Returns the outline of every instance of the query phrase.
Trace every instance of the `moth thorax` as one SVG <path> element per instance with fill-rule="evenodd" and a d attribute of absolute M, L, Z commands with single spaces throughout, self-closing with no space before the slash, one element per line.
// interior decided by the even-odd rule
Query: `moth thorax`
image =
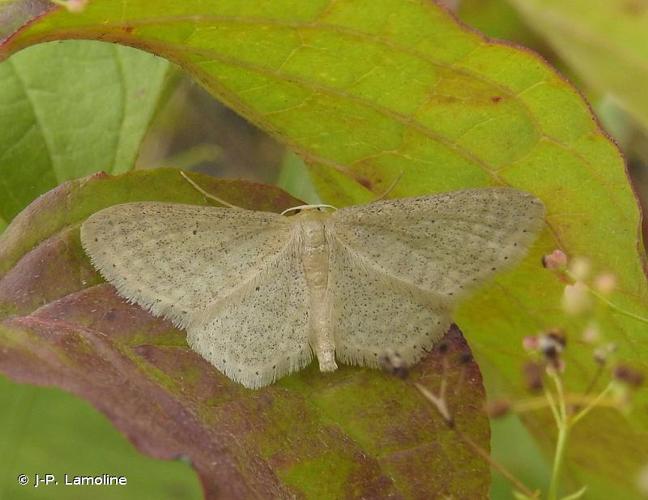
<path fill-rule="evenodd" d="M 328 249 L 323 221 L 317 217 L 304 217 L 305 220 L 301 222 L 303 249 L 302 257 L 306 280 L 313 287 L 326 287 L 328 272 Z"/>
<path fill-rule="evenodd" d="M 326 246 L 326 242 L 324 226 L 321 214 L 314 212 L 302 214 L 303 221 L 301 223 L 304 244 L 306 249 Z"/>

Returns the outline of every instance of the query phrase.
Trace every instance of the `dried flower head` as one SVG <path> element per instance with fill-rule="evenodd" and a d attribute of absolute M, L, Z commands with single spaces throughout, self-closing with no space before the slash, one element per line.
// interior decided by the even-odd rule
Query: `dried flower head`
<path fill-rule="evenodd" d="M 485 410 L 487 415 L 491 418 L 498 418 L 504 416 L 510 412 L 511 408 L 511 404 L 508 400 L 502 399 L 490 401 L 485 405 Z"/>
<path fill-rule="evenodd" d="M 524 364 L 523 368 L 523 372 L 526 388 L 531 391 L 536 392 L 542 390 L 543 386 L 543 382 L 544 368 L 541 364 L 531 361 Z"/>
<path fill-rule="evenodd" d="M 566 336 L 564 330 L 557 328 L 552 328 L 540 336 L 540 347 L 543 353 L 548 349 L 552 349 L 560 353 L 566 346 L 567 341 Z"/>
<path fill-rule="evenodd" d="M 619 364 L 614 368 L 613 375 L 615 379 L 633 388 L 636 388 L 642 385 L 644 380 L 644 374 L 626 365 Z"/>
<path fill-rule="evenodd" d="M 610 343 L 596 349 L 593 354 L 594 359 L 596 363 L 602 366 L 605 365 L 609 357 L 612 353 L 616 351 L 616 346 L 614 343 Z"/>
<path fill-rule="evenodd" d="M 563 251 L 556 249 L 552 253 L 542 256 L 542 264 L 545 268 L 553 270 L 563 269 L 567 264 L 568 260 L 567 256 Z"/>
<path fill-rule="evenodd" d="M 540 353 L 546 360 L 548 367 L 563 372 L 565 364 L 561 357 L 562 352 L 566 346 L 566 336 L 563 330 L 555 328 L 547 331 L 536 336 L 525 339 L 526 343 L 526 347 L 534 346 L 534 350 Z"/>

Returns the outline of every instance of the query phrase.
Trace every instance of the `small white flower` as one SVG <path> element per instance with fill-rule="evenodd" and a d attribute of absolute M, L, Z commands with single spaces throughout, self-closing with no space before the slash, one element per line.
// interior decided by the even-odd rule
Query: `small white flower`
<path fill-rule="evenodd" d="M 573 278 L 577 281 L 584 281 L 588 276 L 590 272 L 591 266 L 589 260 L 585 258 L 581 257 L 576 257 L 570 262 L 569 270 Z"/>
<path fill-rule="evenodd" d="M 616 287 L 617 281 L 615 275 L 611 273 L 604 273 L 599 275 L 595 278 L 594 285 L 598 291 L 604 294 L 610 294 Z"/>
<path fill-rule="evenodd" d="M 598 342 L 601 337 L 600 328 L 596 322 L 590 322 L 587 326 L 583 332 L 581 337 L 582 341 L 588 344 L 594 344 Z"/>
<path fill-rule="evenodd" d="M 566 285 L 564 291 L 562 301 L 562 305 L 565 312 L 572 315 L 577 315 L 582 313 L 591 308 L 592 303 L 590 295 L 586 285 L 581 282 L 577 282 L 572 285 Z"/>

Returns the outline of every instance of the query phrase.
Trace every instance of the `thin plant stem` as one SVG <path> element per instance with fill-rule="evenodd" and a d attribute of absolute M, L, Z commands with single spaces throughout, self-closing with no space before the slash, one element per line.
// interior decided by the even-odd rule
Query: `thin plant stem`
<path fill-rule="evenodd" d="M 603 372 L 603 364 L 597 363 L 597 369 L 589 384 L 584 392 L 584 395 L 587 396 L 593 391 L 600 377 Z"/>
<path fill-rule="evenodd" d="M 551 478 L 547 500 L 556 500 L 557 498 L 559 481 L 566 444 L 568 438 L 570 427 L 567 422 L 563 422 L 559 427 L 558 432 L 558 436 L 554 458 Z"/>
<path fill-rule="evenodd" d="M 613 383 L 611 381 L 599 394 L 598 396 L 593 399 L 581 410 L 572 418 L 570 423 L 572 426 L 574 425 L 588 414 L 594 407 L 601 406 L 601 401 L 602 403 L 604 397 L 611 391 L 613 387 Z"/>
<path fill-rule="evenodd" d="M 596 399 L 595 404 L 599 407 L 606 407 L 619 408 L 617 400 L 600 398 L 600 396 L 589 396 L 577 394 L 565 394 L 565 399 L 566 403 L 573 405 L 587 406 Z M 516 413 L 521 413 L 543 409 L 549 406 L 546 396 L 540 396 L 542 397 L 531 398 L 519 401 L 512 404 L 512 410 Z"/>
<path fill-rule="evenodd" d="M 560 416 L 558 412 L 558 409 L 554 398 L 550 391 L 547 389 L 545 389 L 545 396 L 553 416 L 556 423 L 556 425 L 560 425 Z"/>
<path fill-rule="evenodd" d="M 609 307 L 618 313 L 634 319 L 641 322 L 648 324 L 648 318 L 641 316 L 626 310 L 622 308 L 614 303 L 604 295 L 598 292 L 585 283 L 576 279 L 571 272 L 565 270 L 565 274 L 574 282 L 579 282 L 594 296 L 604 303 Z"/>
<path fill-rule="evenodd" d="M 556 420 L 558 431 L 558 435 L 554 457 L 551 477 L 548 494 L 548 500 L 556 500 L 558 492 L 559 485 L 562 466 L 566 445 L 570 429 L 570 423 L 568 418 L 564 392 L 561 378 L 555 371 L 551 370 L 548 374 L 554 383 L 558 401 L 554 401 L 552 396 L 551 400 L 554 406 L 554 417 Z M 550 395 L 549 390 L 546 395 Z"/>
<path fill-rule="evenodd" d="M 228 202 L 218 197 L 207 192 L 202 188 L 194 181 L 187 176 L 183 171 L 179 171 L 180 175 L 199 192 L 205 197 L 214 201 L 229 208 L 241 208 Z"/>
<path fill-rule="evenodd" d="M 648 324 L 648 318 L 641 316 L 626 310 L 620 307 L 615 304 L 602 294 L 596 291 L 588 286 L 590 293 L 606 304 L 610 308 L 619 313 L 626 316 L 642 322 Z"/>
<path fill-rule="evenodd" d="M 567 422 L 567 418 L 568 418 L 565 399 L 565 395 L 561 378 L 557 373 L 552 370 L 550 372 L 550 376 L 553 380 L 556 387 L 556 391 L 558 396 L 558 407 L 560 411 L 561 419 L 563 422 Z"/>
<path fill-rule="evenodd" d="M 537 495 L 500 463 L 493 459 L 488 452 L 483 449 L 468 436 L 456 427 L 452 416 L 449 411 L 444 397 L 441 397 L 441 392 L 445 392 L 444 385 L 445 377 L 442 378 L 442 388 L 438 397 L 418 382 L 413 384 L 431 404 L 432 403 L 447 425 L 467 444 L 472 448 L 474 452 L 488 463 L 492 468 L 496 470 L 520 491 L 530 498 L 537 498 Z"/>

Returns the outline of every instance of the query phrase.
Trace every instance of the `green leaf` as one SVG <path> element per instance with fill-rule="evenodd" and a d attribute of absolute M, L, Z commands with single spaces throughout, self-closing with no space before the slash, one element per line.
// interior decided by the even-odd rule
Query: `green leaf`
<path fill-rule="evenodd" d="M 96 38 L 137 46 L 175 61 L 225 103 L 290 146 L 311 165 L 311 176 L 323 201 L 340 206 L 369 200 L 384 191 L 401 173 L 405 174 L 390 196 L 406 196 L 475 186 L 508 185 L 534 193 L 547 205 L 547 228 L 526 261 L 464 304 L 456 318 L 477 354 L 492 392 L 499 384 L 511 391 L 520 389 L 521 338 L 543 328 L 564 325 L 573 337 L 579 336 L 587 320 L 566 320 L 560 306 L 562 284 L 539 265 L 541 255 L 557 247 L 572 255 L 588 255 L 596 272 L 608 270 L 616 274 L 619 285 L 611 300 L 625 309 L 647 317 L 648 292 L 643 268 L 645 256 L 638 232 L 640 215 L 619 152 L 601 131 L 581 95 L 533 53 L 488 40 L 462 26 L 431 2 L 347 0 L 240 2 L 231 0 L 208 4 L 197 0 L 121 2 L 93 0 L 81 15 L 54 10 L 15 35 L 0 48 L 6 54 L 46 39 L 75 37 Z M 628 421 L 614 412 L 596 411 L 574 433 L 568 462 L 588 469 L 587 485 L 607 480 L 616 491 L 634 492 L 631 478 L 641 463 L 648 443 L 646 397 L 643 393 Z M 619 345 L 619 356 L 647 370 L 644 324 L 604 309 L 598 316 L 605 336 Z M 586 388 L 595 369 L 589 350 L 571 345 L 568 351 L 567 387 Z M 541 413 L 526 422 L 545 445 L 552 439 L 550 415 Z"/>
<path fill-rule="evenodd" d="M 281 167 L 279 177 L 277 180 L 277 185 L 294 196 L 310 204 L 315 204 L 322 203 L 312 184 L 307 168 L 302 159 L 293 153 L 288 151 L 284 157 Z"/>
<path fill-rule="evenodd" d="M 540 37 L 534 34 L 514 8 L 505 0 L 460 0 L 458 7 L 457 14 L 463 22 L 491 37 L 501 39 L 513 41 L 527 47 L 536 49 L 542 47 L 543 43 Z"/>
<path fill-rule="evenodd" d="M 159 458 L 187 457 L 201 476 L 206 496 L 283 498 L 301 495 L 309 498 L 450 496 L 480 498 L 486 495 L 490 482 L 488 465 L 447 425 L 413 385 L 415 381 L 437 392 L 444 376 L 448 385 L 448 403 L 454 415 L 456 428 L 483 449 L 488 451 L 489 429 L 483 407 L 484 391 L 476 362 L 465 360 L 469 350 L 456 326 L 443 339 L 447 350 L 437 348 L 412 370 L 406 381 L 376 370 L 344 367 L 331 374 L 321 374 L 316 364 L 259 391 L 249 390 L 228 379 L 186 346 L 185 333 L 118 297 L 113 287 L 101 281 L 79 244 L 79 224 L 92 213 L 111 204 L 140 200 L 156 200 L 203 204 L 207 201 L 173 169 L 157 169 L 149 171 L 137 171 L 114 177 L 102 175 L 67 183 L 37 200 L 18 216 L 0 239 L 0 261 L 6 266 L 0 275 L 0 370 L 19 382 L 58 386 L 87 399 L 102 412 L 143 452 Z M 202 175 L 198 180 L 207 191 L 242 207 L 278 211 L 302 203 L 276 188 L 240 181 L 219 181 Z"/>
<path fill-rule="evenodd" d="M 83 500 L 88 498 L 88 487 L 67 487 L 63 485 L 65 475 L 100 475 L 105 473 L 126 476 L 127 485 L 123 487 L 93 487 L 91 498 L 98 500 L 138 500 L 145 498 L 188 500 L 201 498 L 201 488 L 193 470 L 181 461 L 163 462 L 142 455 L 113 427 L 109 421 L 86 402 L 60 390 L 15 384 L 0 376 L 0 426 L 2 433 L 0 452 L 2 467 L 0 471 L 0 497 L 4 499 Z M 34 489 L 34 473 L 55 475 L 60 485 Z M 27 486 L 21 486 L 16 479 L 21 474 L 27 474 L 30 481 Z"/>
<path fill-rule="evenodd" d="M 6 126 L 0 127 L 0 219 L 8 222 L 33 199 L 66 180 L 81 177 L 101 170 L 114 173 L 125 172 L 133 167 L 140 143 L 164 89 L 169 66 L 167 61 L 132 48 L 97 42 L 67 41 L 42 45 L 23 51 L 0 64 L 0 113 Z"/>
<path fill-rule="evenodd" d="M 644 128 L 648 130 L 648 95 L 645 90 L 645 83 L 648 79 L 648 10 L 645 1 L 572 0 L 567 2 L 560 0 L 508 0 L 522 14 L 529 25 L 536 29 L 585 81 L 598 92 L 612 94 L 620 103 Z"/>

